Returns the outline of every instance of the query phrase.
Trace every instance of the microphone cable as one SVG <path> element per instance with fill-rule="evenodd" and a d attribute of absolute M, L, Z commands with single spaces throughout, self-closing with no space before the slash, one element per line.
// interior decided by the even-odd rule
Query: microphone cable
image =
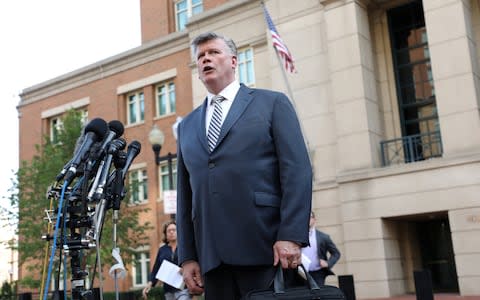
<path fill-rule="evenodd" d="M 49 244 L 50 244 L 49 239 L 50 234 L 52 230 L 52 223 L 49 216 L 49 212 L 45 209 L 47 216 L 47 230 L 46 237 L 45 252 L 43 264 L 42 275 L 40 291 L 40 295 L 42 295 L 44 290 L 45 276 L 46 278 L 48 260 L 48 256 Z M 53 211 L 53 197 L 50 197 L 49 211 Z"/>
<path fill-rule="evenodd" d="M 47 300 L 47 298 L 52 271 L 54 258 L 56 250 L 57 238 L 58 228 L 59 230 L 60 217 L 58 214 L 61 210 L 62 207 L 63 209 L 63 203 L 65 195 L 65 191 L 68 185 L 68 181 L 66 179 L 62 187 L 61 195 L 57 213 L 57 219 L 55 224 L 55 228 L 53 238 L 53 243 L 50 256 L 48 269 L 47 278 L 44 291 L 43 300 Z M 65 218 L 65 216 L 62 217 Z"/>

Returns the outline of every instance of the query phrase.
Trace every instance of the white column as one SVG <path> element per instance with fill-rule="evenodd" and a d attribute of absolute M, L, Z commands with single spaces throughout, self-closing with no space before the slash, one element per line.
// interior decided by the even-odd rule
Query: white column
<path fill-rule="evenodd" d="M 471 0 L 423 0 L 426 26 L 430 51 L 432 68 L 443 147 L 445 157 L 459 155 L 463 153 L 476 152 L 480 149 L 479 87 L 479 70 L 476 58 L 476 48 L 472 31 L 472 13 Z"/>
<path fill-rule="evenodd" d="M 480 208 L 476 207 L 449 211 L 449 219 L 451 230 L 453 247 L 454 249 L 459 288 L 461 296 L 468 295 L 478 295 L 480 292 L 479 284 L 480 280 Z"/>
<path fill-rule="evenodd" d="M 367 9 L 360 1 L 346 0 L 344 1 L 324 1 L 328 48 L 328 56 L 335 112 L 335 119 L 337 138 L 337 161 L 338 171 L 343 172 L 351 170 L 374 167 L 379 165 L 379 144 L 381 136 L 380 116 L 378 98 L 375 86 L 372 45 Z"/>

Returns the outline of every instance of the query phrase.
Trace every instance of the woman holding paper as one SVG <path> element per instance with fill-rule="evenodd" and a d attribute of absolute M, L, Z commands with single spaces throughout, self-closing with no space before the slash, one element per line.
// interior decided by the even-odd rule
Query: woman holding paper
<path fill-rule="evenodd" d="M 172 220 L 164 224 L 163 229 L 163 233 L 164 237 L 163 240 L 164 244 L 159 248 L 152 271 L 151 271 L 147 285 L 143 291 L 143 295 L 144 299 L 147 299 L 147 295 L 152 287 L 154 287 L 159 280 L 157 278 L 157 274 L 164 260 L 171 262 L 176 265 L 178 262 L 177 251 L 176 253 L 177 240 L 176 225 L 175 221 Z M 189 294 L 188 289 L 179 289 L 166 283 L 163 283 L 164 296 L 166 300 L 183 300 L 192 299 L 192 296 Z"/>

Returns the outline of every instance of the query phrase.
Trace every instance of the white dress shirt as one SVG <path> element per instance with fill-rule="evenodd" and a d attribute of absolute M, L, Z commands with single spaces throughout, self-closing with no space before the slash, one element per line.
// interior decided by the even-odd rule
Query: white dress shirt
<path fill-rule="evenodd" d="M 315 228 L 313 228 L 309 230 L 309 240 L 310 246 L 302 248 L 302 254 L 303 254 L 309 258 L 311 262 L 307 271 L 315 271 L 320 270 L 321 266 L 320 267 L 320 262 L 318 257 L 317 248 L 316 232 Z"/>
<path fill-rule="evenodd" d="M 231 107 L 240 87 L 239 81 L 235 80 L 231 83 L 218 94 L 222 96 L 227 100 L 223 100 L 220 104 L 222 108 L 222 116 L 221 125 L 222 125 Z M 214 105 L 210 102 L 215 95 L 209 92 L 207 95 L 206 121 L 206 135 L 208 135 L 208 130 L 210 122 L 211 121 L 214 109 Z"/>

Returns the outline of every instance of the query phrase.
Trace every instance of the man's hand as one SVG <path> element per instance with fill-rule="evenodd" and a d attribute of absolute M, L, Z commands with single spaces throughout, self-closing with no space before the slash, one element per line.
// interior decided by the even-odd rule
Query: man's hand
<path fill-rule="evenodd" d="M 197 295 L 202 294 L 204 290 L 203 287 L 203 283 L 201 275 L 200 267 L 198 262 L 192 260 L 182 263 L 182 272 L 183 278 L 188 289 L 190 294 Z"/>
<path fill-rule="evenodd" d="M 319 262 L 322 269 L 323 268 L 328 268 L 329 266 L 328 267 L 328 262 L 322 259 L 321 258 Z"/>
<path fill-rule="evenodd" d="M 147 284 L 147 286 L 143 289 L 142 294 L 144 299 L 147 299 L 148 295 L 149 292 L 152 287 L 152 283 L 150 280 Z"/>
<path fill-rule="evenodd" d="M 278 266 L 277 265 L 280 261 L 282 268 L 287 269 L 287 268 L 296 269 L 301 263 L 301 252 L 300 245 L 294 242 L 288 241 L 276 241 L 273 247 L 274 255 L 274 266 Z"/>

